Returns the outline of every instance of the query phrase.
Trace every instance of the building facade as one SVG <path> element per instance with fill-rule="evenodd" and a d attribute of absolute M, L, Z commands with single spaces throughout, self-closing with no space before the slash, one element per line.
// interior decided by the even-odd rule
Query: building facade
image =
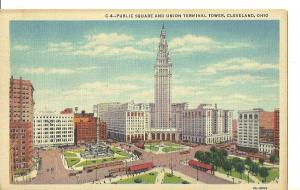
<path fill-rule="evenodd" d="M 225 142 L 228 142 L 232 140 L 232 126 L 233 112 L 230 110 L 222 110 L 217 108 L 217 106 L 213 106 L 210 104 L 201 104 L 195 109 L 189 109 L 183 112 L 183 140 L 196 143 L 209 144 L 213 144 Z"/>
<path fill-rule="evenodd" d="M 274 111 L 265 111 L 261 108 L 257 108 L 252 110 L 246 111 L 239 111 L 238 113 L 239 117 L 238 122 L 238 146 L 245 147 L 257 150 L 261 152 L 269 153 L 270 151 L 275 149 L 275 142 L 274 140 L 276 135 L 276 124 L 280 121 L 276 120 L 278 112 Z"/>
<path fill-rule="evenodd" d="M 99 118 L 99 121 L 103 121 L 103 113 L 108 111 L 110 109 L 116 108 L 122 104 L 119 102 L 110 102 L 108 103 L 100 103 L 93 106 L 93 112 L 95 117 Z"/>
<path fill-rule="evenodd" d="M 75 144 L 92 144 L 97 142 L 97 134 L 97 118 L 93 116 L 95 115 L 92 113 L 85 113 L 85 111 L 80 112 L 82 113 L 78 113 L 74 115 L 75 136 Z"/>
<path fill-rule="evenodd" d="M 65 114 L 49 112 L 41 112 L 39 113 L 35 113 L 34 116 L 33 128 L 34 136 L 34 146 L 37 147 L 42 147 L 63 146 L 74 145 L 74 115 L 72 114 Z"/>
<path fill-rule="evenodd" d="M 15 171 L 19 169 L 24 170 L 31 170 L 33 165 L 33 157 L 34 153 L 33 146 L 33 134 L 32 130 L 33 112 L 34 104 L 33 95 L 34 89 L 31 81 L 27 80 L 19 79 L 14 79 L 12 76 L 10 80 L 9 95 L 9 106 L 10 116 L 9 114 L 10 122 L 9 126 L 10 142 L 10 165 L 11 171 L 15 172 Z"/>
<path fill-rule="evenodd" d="M 98 131 L 99 137 L 99 141 L 106 141 L 107 139 L 107 124 L 104 122 L 100 122 L 99 125 L 99 133 Z"/>
<path fill-rule="evenodd" d="M 170 60 L 167 41 L 166 36 L 166 31 L 163 25 L 160 36 L 160 40 L 158 50 L 155 67 L 155 76 L 154 74 L 155 81 L 155 92 L 154 96 L 155 102 L 155 128 L 166 129 L 172 128 L 171 127 L 171 84 L 172 70 L 171 72 L 172 65 Z"/>
<path fill-rule="evenodd" d="M 248 111 L 239 111 L 238 114 L 238 138 L 237 145 L 241 147 L 244 147 L 258 150 L 259 146 L 259 114 L 260 110 L 250 110 Z"/>
<path fill-rule="evenodd" d="M 108 138 L 114 139 L 119 141 L 132 142 L 140 140 L 147 140 L 147 131 L 149 130 L 151 121 L 150 114 L 150 108 L 149 104 L 145 104 L 141 103 L 136 105 L 133 101 L 121 105 L 117 107 L 110 109 L 103 114 L 104 121 L 107 125 L 107 132 Z"/>
<path fill-rule="evenodd" d="M 273 139 L 274 144 L 275 152 L 278 156 L 279 155 L 280 143 L 280 137 L 279 139 L 280 131 L 280 113 L 279 109 L 275 109 L 274 112 L 274 136 L 273 134 L 274 140 Z"/>
<path fill-rule="evenodd" d="M 264 142 L 260 142 L 262 143 L 259 143 L 259 152 L 263 153 L 264 154 L 269 155 L 273 153 L 274 151 L 274 147 L 273 143 Z"/>
<path fill-rule="evenodd" d="M 232 143 L 235 144 L 237 143 L 237 121 L 235 118 L 232 122 Z"/>

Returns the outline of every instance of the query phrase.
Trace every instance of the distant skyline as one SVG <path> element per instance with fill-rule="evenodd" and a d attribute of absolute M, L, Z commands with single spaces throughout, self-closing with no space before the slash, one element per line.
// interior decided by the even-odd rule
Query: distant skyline
<path fill-rule="evenodd" d="M 160 30 L 163 22 L 167 30 L 167 38 L 169 46 L 170 56 L 173 66 L 172 91 L 172 103 L 187 102 L 190 108 L 194 108 L 201 103 L 218 104 L 219 108 L 238 110 L 250 109 L 260 107 L 269 110 L 279 107 L 279 21 L 206 21 L 194 20 L 192 21 L 10 21 L 11 60 L 12 74 L 16 79 L 21 76 L 25 79 L 31 80 L 35 89 L 34 96 L 36 110 L 52 110 L 59 111 L 65 108 L 78 106 L 80 110 L 92 111 L 92 106 L 97 103 L 117 101 L 124 103 L 132 100 L 145 103 L 154 102 L 154 68 L 158 46 Z"/>

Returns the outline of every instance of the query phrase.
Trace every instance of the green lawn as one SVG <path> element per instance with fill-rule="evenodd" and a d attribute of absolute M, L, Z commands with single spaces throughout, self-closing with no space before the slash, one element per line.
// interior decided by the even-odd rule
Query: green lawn
<path fill-rule="evenodd" d="M 79 162 L 81 160 L 78 158 L 70 158 L 66 157 L 65 159 L 67 163 L 68 167 L 71 167 Z"/>
<path fill-rule="evenodd" d="M 240 174 L 241 173 L 239 173 L 233 169 L 232 168 L 231 175 L 233 177 L 238 178 L 243 180 L 248 181 L 248 175 L 247 175 L 243 173 L 242 176 L 242 178 Z M 220 167 L 219 166 L 217 171 L 219 172 L 227 175 L 227 172 L 224 171 L 223 168 Z M 249 177 L 249 182 L 251 183 L 255 182 L 250 178 Z"/>
<path fill-rule="evenodd" d="M 169 142 L 165 142 L 161 150 L 166 153 L 169 152 L 182 150 L 185 148 L 182 145 Z M 160 147 L 159 146 L 160 143 L 150 143 L 152 144 L 147 144 L 146 143 L 145 148 L 151 151 L 152 151 L 156 152 L 159 151 Z"/>
<path fill-rule="evenodd" d="M 164 152 L 168 152 L 177 151 L 184 149 L 181 147 L 176 147 L 168 146 L 170 147 L 166 147 L 162 148 L 163 153 Z"/>
<path fill-rule="evenodd" d="M 64 151 L 64 156 L 67 157 L 77 157 L 76 153 L 71 152 L 67 151 L 65 153 Z"/>
<path fill-rule="evenodd" d="M 126 179 L 122 179 L 122 180 L 115 182 L 118 184 L 138 184 L 133 181 L 138 178 L 142 180 L 141 184 L 154 184 L 157 176 L 157 172 L 150 172 L 152 173 L 138 175 L 138 176 L 131 177 Z"/>
<path fill-rule="evenodd" d="M 77 148 L 79 149 L 74 149 L 70 150 L 71 152 L 80 153 L 84 152 L 85 150 L 85 148 Z"/>
<path fill-rule="evenodd" d="M 167 142 L 163 144 L 167 146 L 178 147 L 184 147 L 180 144 L 173 143 Z"/>
<path fill-rule="evenodd" d="M 145 145 L 145 148 L 151 150 L 149 151 L 153 151 L 157 152 L 159 149 L 160 148 L 154 145 Z"/>
<path fill-rule="evenodd" d="M 268 168 L 269 172 L 269 174 L 267 178 L 266 177 L 266 181 L 267 183 L 272 181 L 276 179 L 275 178 L 279 177 L 279 169 L 277 168 Z M 255 176 L 261 181 L 264 180 L 260 175 Z"/>
<path fill-rule="evenodd" d="M 130 156 L 131 155 L 127 152 L 122 150 L 115 147 L 111 147 L 111 149 L 113 152 L 125 157 L 129 158 Z"/>
<path fill-rule="evenodd" d="M 184 183 L 184 181 L 186 182 L 186 184 L 190 182 L 188 182 L 184 180 L 179 177 L 173 175 L 169 173 L 165 173 L 164 176 L 164 178 L 162 182 L 164 184 L 180 184 Z"/>
<path fill-rule="evenodd" d="M 82 161 L 78 164 L 77 163 L 76 167 L 81 167 L 91 165 L 104 163 L 109 162 L 121 160 L 127 159 L 127 157 L 113 157 L 109 158 L 105 158 L 92 160 Z"/>

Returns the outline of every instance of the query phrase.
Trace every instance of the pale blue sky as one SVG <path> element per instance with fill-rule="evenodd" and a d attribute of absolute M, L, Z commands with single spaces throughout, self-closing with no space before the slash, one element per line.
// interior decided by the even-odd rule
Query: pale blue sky
<path fill-rule="evenodd" d="M 36 110 L 47 109 L 59 111 L 66 107 L 72 107 L 79 106 L 79 109 L 92 110 L 92 105 L 101 102 L 117 101 L 124 102 L 131 100 L 138 102 L 154 102 L 154 83 L 153 75 L 159 36 L 162 23 L 166 25 L 171 60 L 173 65 L 172 94 L 173 102 L 188 102 L 192 108 L 201 103 L 217 103 L 221 108 L 237 110 L 261 107 L 267 110 L 272 110 L 279 106 L 279 21 L 194 21 L 11 21 L 10 26 L 11 57 L 12 73 L 15 77 L 23 76 L 23 78 L 31 80 L 35 89 L 34 96 Z"/>

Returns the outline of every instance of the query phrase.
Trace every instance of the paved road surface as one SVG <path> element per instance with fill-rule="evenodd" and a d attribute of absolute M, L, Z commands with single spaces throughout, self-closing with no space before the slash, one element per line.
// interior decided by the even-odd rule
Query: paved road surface
<path fill-rule="evenodd" d="M 37 177 L 30 182 L 33 184 L 69 184 L 84 183 L 91 182 L 97 179 L 102 179 L 108 174 L 108 170 L 114 168 L 121 167 L 117 166 L 111 167 L 98 169 L 88 173 L 84 170 L 81 175 L 75 176 L 69 176 L 69 171 L 64 168 L 62 161 L 60 157 L 61 153 L 59 149 L 54 150 L 40 151 L 40 155 L 42 159 L 41 167 Z M 133 146 L 129 147 L 124 145 L 123 148 L 133 151 L 135 149 L 143 153 L 140 160 L 132 162 L 127 163 L 128 166 L 141 163 L 148 162 L 153 162 L 155 166 L 162 166 L 171 168 L 184 174 L 197 179 L 197 174 L 199 181 L 204 183 L 211 184 L 221 184 L 232 183 L 225 180 L 204 172 L 198 171 L 190 166 L 181 164 L 180 161 L 192 159 L 196 151 L 200 150 L 205 151 L 209 150 L 210 146 L 203 146 L 203 145 L 191 149 L 190 154 L 180 155 L 179 152 L 164 154 L 155 154 L 148 152 L 144 151 Z M 124 172 L 119 174 L 124 176 Z"/>

